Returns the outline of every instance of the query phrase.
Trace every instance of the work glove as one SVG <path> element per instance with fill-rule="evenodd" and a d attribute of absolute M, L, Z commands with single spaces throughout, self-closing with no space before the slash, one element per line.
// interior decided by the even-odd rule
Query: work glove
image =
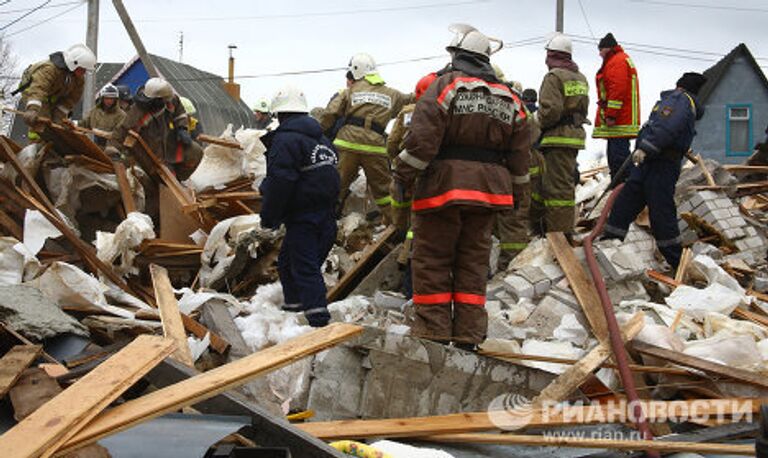
<path fill-rule="evenodd" d="M 114 162 L 120 162 L 123 160 L 122 155 L 119 149 L 113 146 L 107 146 L 104 150 L 105 154 L 110 157 L 110 159 Z"/>
<path fill-rule="evenodd" d="M 39 108 L 34 105 L 27 108 L 25 112 L 23 112 L 22 117 L 24 121 L 29 127 L 33 127 L 38 124 L 39 112 Z"/>
<path fill-rule="evenodd" d="M 641 165 L 647 157 L 647 153 L 643 150 L 638 148 L 632 154 L 632 159 L 633 163 L 637 166 Z"/>
<path fill-rule="evenodd" d="M 396 230 L 396 239 L 400 241 L 404 240 L 409 226 L 410 205 L 406 207 L 402 205 L 411 200 L 410 193 L 407 192 L 403 183 L 398 180 L 391 180 L 389 191 L 393 201 L 393 205 L 391 209 L 392 215 L 392 224 Z"/>
<path fill-rule="evenodd" d="M 51 116 L 51 120 L 52 122 L 58 124 L 65 123 L 68 121 L 67 112 L 63 111 L 57 107 L 56 108 L 52 110 Z"/>
<path fill-rule="evenodd" d="M 192 142 L 192 139 L 190 134 L 189 134 L 188 130 L 182 128 L 178 128 L 180 129 L 177 129 L 177 141 L 179 141 L 182 145 L 186 146 L 190 146 Z"/>

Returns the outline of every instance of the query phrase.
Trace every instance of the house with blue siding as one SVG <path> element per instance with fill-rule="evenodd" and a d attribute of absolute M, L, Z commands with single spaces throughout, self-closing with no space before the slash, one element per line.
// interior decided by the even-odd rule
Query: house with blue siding
<path fill-rule="evenodd" d="M 716 64 L 703 73 L 709 79 L 699 94 L 699 103 L 705 110 L 704 116 L 696 124 L 697 135 L 692 146 L 693 151 L 724 164 L 741 164 L 752 154 L 754 145 L 764 140 L 766 127 L 768 123 L 768 79 L 746 45 L 741 43 Z"/>

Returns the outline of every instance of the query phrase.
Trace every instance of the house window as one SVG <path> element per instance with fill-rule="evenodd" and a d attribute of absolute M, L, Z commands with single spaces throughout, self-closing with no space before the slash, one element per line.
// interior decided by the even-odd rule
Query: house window
<path fill-rule="evenodd" d="M 727 113 L 727 136 L 726 155 L 731 156 L 745 156 L 751 154 L 752 144 L 752 126 L 751 117 L 752 111 L 750 105 L 730 105 L 726 107 Z"/>

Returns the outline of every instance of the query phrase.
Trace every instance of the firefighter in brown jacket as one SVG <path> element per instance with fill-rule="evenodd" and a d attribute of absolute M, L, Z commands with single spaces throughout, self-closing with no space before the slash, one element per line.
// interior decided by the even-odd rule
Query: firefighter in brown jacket
<path fill-rule="evenodd" d="M 589 89 L 586 77 L 578 71 L 578 67 L 572 59 L 572 45 L 570 39 L 558 33 L 546 44 L 547 56 L 546 61 L 549 71 L 544 77 L 539 94 L 539 103 L 538 118 L 542 132 L 540 143 L 540 149 L 544 157 L 541 196 L 545 209 L 544 222 L 545 232 L 557 232 L 572 233 L 575 223 L 575 175 L 578 151 L 584 148 L 586 134 L 582 124 L 588 123 Z"/>
<path fill-rule="evenodd" d="M 388 190 L 391 180 L 389 161 L 387 155 L 385 130 L 387 123 L 400 112 L 404 105 L 412 101 L 412 95 L 402 93 L 386 86 L 384 81 L 378 73 L 374 60 L 370 55 L 362 53 L 354 55 L 350 61 L 346 79 L 353 81 L 349 87 L 331 100 L 321 116 L 321 126 L 325 132 L 331 130 L 338 119 L 343 118 L 344 123 L 337 133 L 333 142 L 340 155 L 338 168 L 341 178 L 341 193 L 340 200 L 343 204 L 349 192 L 349 187 L 356 178 L 359 168 L 362 167 L 369 187 L 374 199 L 386 221 L 389 221 L 391 198 Z"/>
<path fill-rule="evenodd" d="M 122 124 L 127 114 L 120 108 L 119 99 L 119 92 L 117 87 L 111 84 L 106 84 L 100 91 L 97 103 L 79 124 L 81 127 L 98 130 L 111 133 L 115 129 Z M 107 140 L 102 137 L 97 136 L 94 140 L 97 145 L 104 147 Z"/>
<path fill-rule="evenodd" d="M 28 138 L 32 141 L 39 141 L 43 127 L 39 121 L 40 117 L 47 118 L 56 123 L 66 119 L 81 98 L 83 93 L 85 72 L 94 70 L 96 63 L 96 57 L 86 45 L 76 44 L 64 51 L 52 53 L 47 60 L 30 65 L 23 73 L 19 86 L 12 94 L 22 93 L 22 103 L 25 107 L 23 118 L 29 129 Z"/>
<path fill-rule="evenodd" d="M 530 141 L 526 117 L 520 99 L 505 85 L 498 81 L 489 62 L 492 51 L 490 39 L 470 26 L 458 25 L 451 28 L 457 34 L 448 48 L 453 60 L 416 104 L 404 150 L 398 155 L 395 165 L 392 192 L 399 197 L 413 187 L 413 228 L 414 232 L 413 275 L 415 318 L 412 329 L 414 335 L 442 342 L 454 342 L 457 346 L 473 348 L 484 340 L 487 332 L 487 315 L 484 306 L 492 230 L 496 211 L 513 208 L 516 186 L 529 182 L 527 161 Z"/>

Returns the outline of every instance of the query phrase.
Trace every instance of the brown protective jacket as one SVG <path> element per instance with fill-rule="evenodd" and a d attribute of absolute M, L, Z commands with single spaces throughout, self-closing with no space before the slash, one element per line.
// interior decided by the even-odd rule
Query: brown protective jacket
<path fill-rule="evenodd" d="M 179 127 L 188 128 L 188 116 L 176 95 L 172 100 L 156 111 L 149 111 L 142 107 L 140 103 L 134 103 L 129 110 L 122 124 L 113 131 L 111 145 L 123 149 L 122 145 L 130 130 L 134 130 L 140 135 L 157 156 L 168 164 L 178 164 L 184 162 L 183 151 L 179 150 L 175 128 Z M 148 173 L 154 174 L 154 165 L 143 153 L 141 147 L 137 144 L 132 149 L 134 157 L 142 168 Z"/>
<path fill-rule="evenodd" d="M 406 135 L 409 130 L 413 113 L 415 108 L 415 104 L 407 104 L 400 112 L 394 122 L 389 136 L 387 140 L 387 153 L 390 159 L 394 159 L 405 147 L 405 141 Z"/>
<path fill-rule="evenodd" d="M 400 112 L 403 106 L 413 101 L 413 94 L 404 94 L 385 85 L 378 75 L 369 75 L 364 78 L 355 82 L 331 100 L 321 116 L 320 122 L 323 130 L 327 131 L 332 128 L 337 119 L 344 117 L 346 122 L 339 130 L 333 143 L 338 149 L 365 154 L 386 154 L 386 138 L 383 132 L 390 120 Z"/>
<path fill-rule="evenodd" d="M 79 124 L 80 126 L 85 128 L 102 130 L 107 132 L 111 132 L 123 123 L 127 113 L 121 109 L 117 102 L 111 107 L 105 109 L 100 101 L 83 119 Z"/>
<path fill-rule="evenodd" d="M 577 149 L 584 149 L 586 133 L 582 125 L 588 123 L 589 89 L 586 77 L 581 73 L 562 68 L 553 68 L 545 75 L 539 93 L 539 102 L 538 119 L 543 133 L 540 144 L 541 148 L 552 147 L 557 147 Z"/>
<path fill-rule="evenodd" d="M 33 106 L 38 106 L 40 116 L 49 117 L 53 119 L 59 119 L 67 116 L 73 109 L 82 97 L 84 85 L 84 77 L 79 77 L 63 66 L 63 60 L 57 66 L 51 59 L 31 65 L 27 71 L 31 79 L 31 83 L 22 93 L 22 105 L 26 108 Z M 57 58 L 55 53 L 50 59 Z M 55 113 L 54 109 L 58 109 L 59 113 Z"/>
<path fill-rule="evenodd" d="M 394 177 L 408 187 L 417 178 L 414 190 L 413 212 L 436 210 L 449 205 L 467 205 L 503 209 L 513 206 L 512 187 L 514 183 L 528 183 L 530 135 L 522 102 L 505 84 L 491 83 L 455 70 L 445 73 L 436 80 L 417 103 L 412 119 L 410 132 L 405 141 L 406 150 L 400 153 L 394 163 Z"/>

